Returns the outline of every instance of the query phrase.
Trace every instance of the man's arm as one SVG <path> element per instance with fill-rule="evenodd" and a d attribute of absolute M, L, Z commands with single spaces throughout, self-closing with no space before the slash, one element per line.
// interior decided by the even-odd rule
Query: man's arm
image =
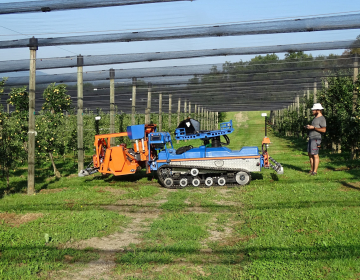
<path fill-rule="evenodd" d="M 309 125 L 306 127 L 310 130 L 314 130 L 321 133 L 325 133 L 326 131 L 326 127 L 317 128 L 311 125 Z"/>

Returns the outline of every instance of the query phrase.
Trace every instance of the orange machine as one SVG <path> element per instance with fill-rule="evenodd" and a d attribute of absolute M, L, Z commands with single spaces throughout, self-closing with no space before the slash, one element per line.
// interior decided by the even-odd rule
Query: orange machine
<path fill-rule="evenodd" d="M 135 125 L 127 127 L 127 132 L 116 133 L 108 134 L 96 135 L 94 144 L 96 153 L 93 157 L 93 168 L 88 168 L 80 172 L 78 176 L 85 176 L 99 171 L 103 174 L 112 174 L 116 176 L 122 175 L 133 174 L 137 171 L 147 166 L 146 163 L 149 157 L 148 140 L 148 134 L 156 131 L 156 125 Z M 123 137 L 127 137 L 134 142 L 133 147 L 129 148 L 124 144 L 113 146 L 110 145 L 111 138 L 118 137 Z M 146 172 L 150 172 L 149 167 Z"/>

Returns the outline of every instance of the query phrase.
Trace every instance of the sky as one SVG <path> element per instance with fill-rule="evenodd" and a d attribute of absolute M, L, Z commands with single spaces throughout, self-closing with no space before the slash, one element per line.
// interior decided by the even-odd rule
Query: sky
<path fill-rule="evenodd" d="M 298 1 L 280 0 L 274 1 L 256 0 L 250 1 L 228 0 L 197 0 L 168 3 L 159 3 L 113 7 L 76 10 L 57 11 L 46 13 L 28 13 L 4 15 L 0 15 L 0 41 L 22 39 L 34 36 L 38 38 L 58 37 L 95 34 L 105 34 L 113 32 L 141 31 L 185 27 L 213 25 L 281 19 L 289 19 L 315 16 L 356 13 L 360 13 L 360 2 L 352 0 L 335 1 L 331 0 L 311 0 Z M 284 34 L 257 35 L 190 39 L 184 39 L 138 42 L 83 45 L 71 45 L 55 47 L 40 47 L 36 54 L 38 58 L 60 57 L 78 55 L 118 54 L 209 49 L 220 48 L 247 47 L 331 41 L 338 40 L 354 40 L 360 33 L 360 29 Z M 85 71 L 114 68 L 135 68 L 222 63 L 226 61 L 236 62 L 240 60 L 246 61 L 255 56 L 229 56 L 225 57 L 213 57 L 134 63 L 129 64 L 86 67 Z M 0 61 L 23 59 L 29 59 L 29 48 L 20 49 L 0 49 Z M 71 69 L 63 69 L 41 70 L 46 73 L 66 73 L 75 71 Z M 315 56 L 333 53 L 341 54 L 344 50 L 310 52 Z M 19 1 L 0 0 L 0 4 Z M 278 56 L 283 57 L 283 53 Z"/>

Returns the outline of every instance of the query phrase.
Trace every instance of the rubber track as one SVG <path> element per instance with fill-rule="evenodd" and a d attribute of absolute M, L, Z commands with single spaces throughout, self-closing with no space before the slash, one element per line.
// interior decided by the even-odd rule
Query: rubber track
<path fill-rule="evenodd" d="M 161 185 L 162 186 L 169 189 L 180 189 L 184 188 L 178 185 L 173 185 L 170 187 L 166 187 L 164 183 L 164 180 L 160 174 L 160 170 L 164 168 L 171 168 L 169 169 L 175 168 L 190 169 L 188 170 L 195 168 L 205 170 L 224 171 L 231 172 L 233 171 L 237 173 L 238 172 L 242 171 L 248 173 L 250 179 L 248 183 L 244 185 L 241 185 L 237 183 L 227 183 L 223 186 L 231 187 L 240 186 L 244 186 L 250 183 L 251 181 L 251 173 L 244 169 L 234 168 L 227 168 L 213 167 L 193 166 L 191 167 L 179 165 L 162 165 L 157 171 L 158 178 Z M 197 187 L 203 187 L 207 188 L 210 187 L 203 184 L 201 184 Z M 211 185 L 214 186 L 220 186 L 216 184 Z M 188 186 L 192 186 L 191 182 Z"/>

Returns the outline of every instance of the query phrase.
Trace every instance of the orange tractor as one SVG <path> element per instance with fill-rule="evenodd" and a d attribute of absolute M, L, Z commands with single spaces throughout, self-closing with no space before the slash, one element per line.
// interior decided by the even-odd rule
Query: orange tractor
<path fill-rule="evenodd" d="M 96 135 L 94 144 L 96 153 L 93 156 L 93 162 L 88 164 L 93 166 L 80 171 L 78 175 L 81 177 L 89 175 L 98 172 L 105 174 L 112 174 L 116 176 L 122 175 L 133 174 L 145 167 L 148 174 L 150 173 L 150 169 L 147 165 L 149 154 L 152 157 L 151 153 L 157 153 L 154 151 L 149 151 L 148 138 L 148 134 L 156 131 L 156 125 L 134 125 L 132 126 L 128 126 L 126 132 Z M 129 137 L 129 139 L 133 141 L 133 147 L 127 147 L 127 145 L 123 143 L 116 146 L 111 146 L 111 138 L 115 138 L 117 137 Z"/>

